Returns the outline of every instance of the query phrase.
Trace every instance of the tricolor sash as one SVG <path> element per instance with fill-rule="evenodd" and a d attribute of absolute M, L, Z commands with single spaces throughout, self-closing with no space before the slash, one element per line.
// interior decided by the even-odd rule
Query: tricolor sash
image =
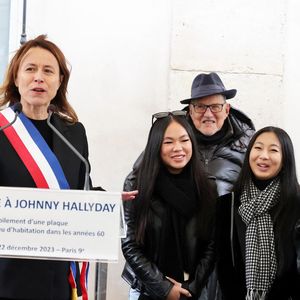
<path fill-rule="evenodd" d="M 24 164 L 35 182 L 37 188 L 62 189 L 68 189 L 70 188 L 62 168 L 57 158 L 33 123 L 21 112 L 19 116 L 13 124 L 5 129 L 3 131 L 12 146 Z M 80 274 L 80 282 L 83 298 L 83 300 L 88 300 L 87 286 L 88 262 L 83 262 Z M 70 262 L 70 272 L 68 280 L 72 290 L 72 300 L 77 300 L 76 270 L 76 262 Z M 0 112 L 0 128 L 11 122 L 15 118 L 15 113 L 11 107 L 9 107 Z"/>
<path fill-rule="evenodd" d="M 6 136 L 13 147 L 28 170 L 38 188 L 63 189 L 69 189 L 69 185 L 59 162 L 57 158 L 39 132 L 29 119 L 22 113 L 20 113 L 19 117 L 13 125 L 3 130 Z M 14 111 L 9 107 L 0 112 L 0 125 L 1 127 L 12 121 L 15 115 Z"/>

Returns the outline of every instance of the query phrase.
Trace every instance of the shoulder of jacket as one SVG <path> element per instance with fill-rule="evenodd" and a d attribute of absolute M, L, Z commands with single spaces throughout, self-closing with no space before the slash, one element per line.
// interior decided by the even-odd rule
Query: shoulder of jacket
<path fill-rule="evenodd" d="M 238 111 L 238 115 L 236 114 L 237 110 L 234 109 L 232 113 L 229 115 L 229 119 L 233 127 L 234 132 L 233 141 L 231 145 L 231 149 L 241 152 L 246 152 L 246 150 L 251 139 L 255 132 L 255 130 L 254 125 L 253 125 L 251 120 L 247 117 L 242 112 Z M 245 116 L 242 119 L 241 116 Z"/>
<path fill-rule="evenodd" d="M 67 118 L 59 114 L 55 113 L 54 115 L 53 113 L 53 121 L 55 124 L 59 124 L 61 126 L 65 126 L 67 128 L 80 128 L 84 130 L 85 130 L 84 126 L 80 121 L 74 122 L 72 122 Z"/>
<path fill-rule="evenodd" d="M 229 117 L 231 118 L 240 125 L 244 127 L 247 127 L 253 130 L 255 130 L 255 127 L 252 121 L 245 113 L 240 110 L 237 109 L 233 107 L 230 108 Z"/>
<path fill-rule="evenodd" d="M 255 132 L 255 131 L 249 128 L 245 128 L 242 134 L 234 140 L 231 146 L 232 149 L 241 152 L 246 152 L 248 145 L 251 139 Z"/>

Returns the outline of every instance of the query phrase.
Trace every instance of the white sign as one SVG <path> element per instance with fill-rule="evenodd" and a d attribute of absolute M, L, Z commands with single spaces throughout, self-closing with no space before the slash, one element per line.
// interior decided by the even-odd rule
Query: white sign
<path fill-rule="evenodd" d="M 108 192 L 73 190 L 54 190 L 30 188 L 12 188 L 0 187 L 0 256 L 54 259 L 84 261 L 82 260 L 107 261 L 118 261 L 118 255 L 120 232 L 120 210 L 121 194 Z"/>

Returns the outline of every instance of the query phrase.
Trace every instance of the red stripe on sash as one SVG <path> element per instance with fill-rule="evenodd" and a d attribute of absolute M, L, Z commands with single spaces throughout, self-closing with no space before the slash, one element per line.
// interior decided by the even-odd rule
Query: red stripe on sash
<path fill-rule="evenodd" d="M 82 291 L 82 299 L 84 300 L 88 300 L 87 283 L 87 276 L 88 262 L 82 262 L 82 267 L 80 275 L 80 284 Z"/>
<path fill-rule="evenodd" d="M 9 127 L 5 129 L 4 128 L 4 132 L 13 147 L 18 154 L 21 159 L 31 175 L 35 183 L 38 188 L 49 188 L 49 187 L 40 169 L 20 138 L 12 126 Z M 1 121 L 3 122 L 3 121 L 7 119 L 2 115 L 0 114 Z"/>

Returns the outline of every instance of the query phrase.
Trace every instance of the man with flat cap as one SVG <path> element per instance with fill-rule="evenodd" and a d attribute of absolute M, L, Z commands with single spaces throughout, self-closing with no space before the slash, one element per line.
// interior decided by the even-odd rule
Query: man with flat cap
<path fill-rule="evenodd" d="M 215 73 L 206 74 L 202 73 L 195 77 L 192 84 L 191 93 L 191 98 L 180 101 L 183 104 L 189 104 L 185 109 L 188 110 L 190 123 L 196 136 L 201 159 L 207 173 L 215 178 L 218 194 L 220 196 L 230 192 L 239 174 L 248 144 L 255 130 L 253 123 L 244 113 L 230 106 L 227 100 L 235 97 L 237 91 L 234 89 L 226 90 L 219 76 Z"/>

